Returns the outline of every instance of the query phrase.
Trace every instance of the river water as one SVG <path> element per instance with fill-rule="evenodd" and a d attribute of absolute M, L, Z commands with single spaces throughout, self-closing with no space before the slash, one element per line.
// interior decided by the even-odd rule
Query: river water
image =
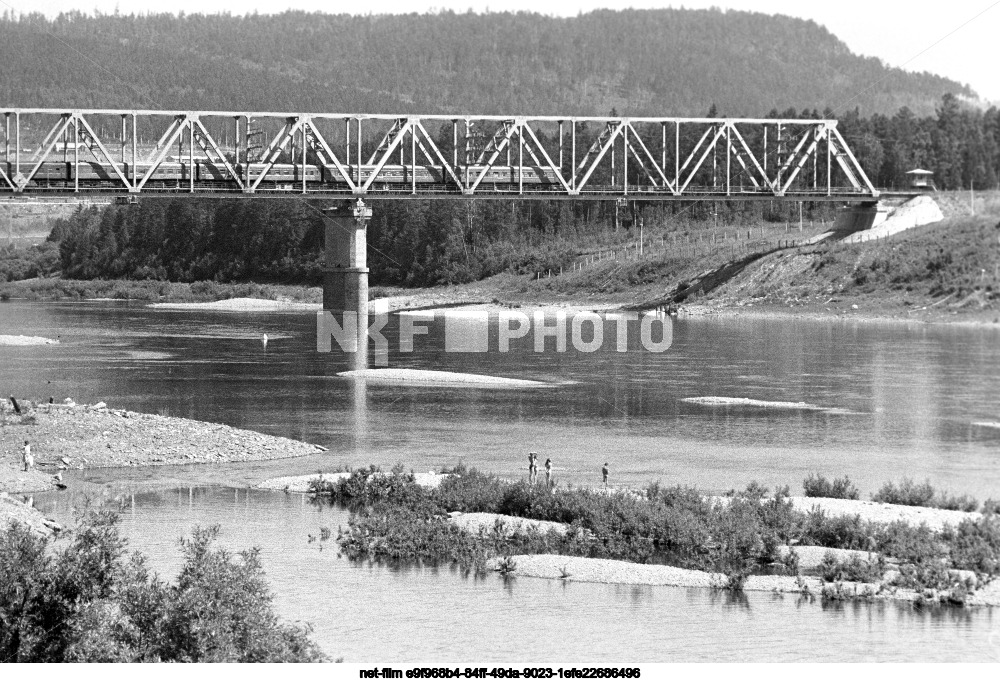
<path fill-rule="evenodd" d="M 944 326 L 847 320 L 687 319 L 673 322 L 671 349 L 658 354 L 641 350 L 637 324 L 629 327 L 628 352 L 617 352 L 613 343 L 598 351 L 534 352 L 529 341 L 498 353 L 494 316 L 488 353 L 448 354 L 440 319 L 409 353 L 398 349 L 399 317 L 389 317 L 389 366 L 477 373 L 548 381 L 552 388 L 508 389 L 388 386 L 336 377 L 346 367 L 341 355 L 315 353 L 316 317 L 310 313 L 239 314 L 158 310 L 115 303 L 0 303 L 0 333 L 59 337 L 59 346 L 3 348 L 0 386 L 17 395 L 107 403 L 116 407 L 214 421 L 319 443 L 330 451 L 315 457 L 250 465 L 88 472 L 81 477 L 98 484 L 118 479 L 157 484 L 244 484 L 270 476 L 309 473 L 342 465 L 403 464 L 420 472 L 462 462 L 506 476 L 522 476 L 527 450 L 552 458 L 557 482 L 598 485 L 601 465 L 608 461 L 614 485 L 689 483 L 713 492 L 744 486 L 752 479 L 797 491 L 810 472 L 850 476 L 865 497 L 886 481 L 908 476 L 957 493 L 1000 499 L 1000 330 L 995 327 Z M 137 548 L 157 554 L 164 572 L 176 561 L 176 546 L 160 547 L 167 525 L 171 542 L 194 524 L 217 520 L 234 548 L 260 542 L 283 615 L 312 621 L 327 651 L 354 660 L 385 654 L 390 661 L 466 658 L 466 653 L 523 662 L 532 651 L 542 659 L 607 661 L 617 652 L 629 660 L 897 660 L 906 659 L 987 660 L 997 654 L 992 616 L 986 611 L 969 614 L 917 612 L 908 607 L 860 605 L 831 610 L 768 596 L 750 597 L 749 607 L 705 591 L 560 584 L 524 579 L 505 585 L 495 576 L 480 581 L 444 570 L 359 567 L 337 558 L 333 543 L 307 543 L 305 535 L 345 521 L 308 505 L 299 497 L 215 487 L 186 490 L 138 495 L 127 528 Z M 703 404 L 705 396 L 755 400 L 755 404 Z M 72 496 L 42 497 L 54 511 L 73 505 Z M 497 622 L 509 624 L 514 643 L 494 633 Z M 593 636 L 578 637 L 577 623 L 593 623 Z M 600 614 L 629 612 L 618 621 Z M 579 643 L 580 657 L 563 655 Z M 635 628 L 648 628 L 649 637 L 635 636 Z M 802 402 L 808 409 L 775 405 Z"/>

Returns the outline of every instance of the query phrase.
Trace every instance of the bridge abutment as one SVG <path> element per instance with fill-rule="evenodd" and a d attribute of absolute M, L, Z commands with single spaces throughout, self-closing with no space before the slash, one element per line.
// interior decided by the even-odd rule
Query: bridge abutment
<path fill-rule="evenodd" d="M 323 310 L 331 314 L 335 323 L 345 330 L 353 327 L 357 350 L 348 353 L 352 369 L 367 368 L 368 348 L 368 309 L 367 224 L 372 212 L 360 199 L 355 202 L 348 201 L 340 202 L 326 210 L 325 245 L 325 260 L 323 290 Z"/>
<path fill-rule="evenodd" d="M 879 202 L 863 202 L 838 209 L 834 230 L 840 232 L 850 233 L 870 229 L 885 221 L 889 210 Z"/>

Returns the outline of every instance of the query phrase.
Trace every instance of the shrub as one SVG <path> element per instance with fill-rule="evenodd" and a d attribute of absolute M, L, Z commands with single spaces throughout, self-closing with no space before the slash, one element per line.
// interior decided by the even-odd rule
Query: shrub
<path fill-rule="evenodd" d="M 54 548 L 48 539 L 35 537 L 27 528 L 14 524 L 0 534 L 0 624 L 0 660 L 14 662 L 100 661 L 105 662 L 179 661 L 318 661 L 324 658 L 305 629 L 280 623 L 272 608 L 272 599 L 255 549 L 235 556 L 213 547 L 219 529 L 195 529 L 191 539 L 181 541 L 185 561 L 175 584 L 164 583 L 150 573 L 141 554 L 126 557 L 126 541 L 119 536 L 114 513 L 104 512 L 89 514 L 70 536 L 68 543 Z"/>
<path fill-rule="evenodd" d="M 919 564 L 908 564 L 901 566 L 899 575 L 893 580 L 893 584 L 897 586 L 922 591 L 931 589 L 936 590 L 949 589 L 961 582 L 952 576 L 945 565 L 939 561 L 930 561 Z"/>
<path fill-rule="evenodd" d="M 491 512 L 498 508 L 503 498 L 503 484 L 494 476 L 485 474 L 475 469 L 468 469 L 462 464 L 444 473 L 451 474 L 442 481 L 435 494 L 440 506 L 449 511 L 474 512 Z"/>
<path fill-rule="evenodd" d="M 957 496 L 953 496 L 946 493 L 943 493 L 933 499 L 932 506 L 942 509 L 969 512 L 973 512 L 978 511 L 979 505 L 976 499 L 966 495 Z"/>
<path fill-rule="evenodd" d="M 847 476 L 830 481 L 818 474 L 811 474 L 802 482 L 806 497 L 818 497 L 859 500 L 859 492 Z"/>
<path fill-rule="evenodd" d="M 905 477 L 898 487 L 891 482 L 887 483 L 872 497 L 873 501 L 902 505 L 931 507 L 943 509 L 971 512 L 976 511 L 979 505 L 977 500 L 966 495 L 956 496 L 945 493 L 937 494 L 928 481 L 922 484 L 917 484 Z"/>
<path fill-rule="evenodd" d="M 679 485 L 665 488 L 654 482 L 646 489 L 646 498 L 651 503 L 658 503 L 671 508 L 689 511 L 696 514 L 706 515 L 711 507 L 702 494 L 693 487 Z"/>
<path fill-rule="evenodd" d="M 913 506 L 931 506 L 935 491 L 928 481 L 922 484 L 917 484 L 909 478 L 904 478 L 902 482 L 897 486 L 891 482 L 887 482 L 872 498 L 875 502 Z"/>
<path fill-rule="evenodd" d="M 318 478 L 310 480 L 308 488 L 310 495 L 329 495 L 334 501 L 355 505 L 369 505 L 378 502 L 392 502 L 398 504 L 407 504 L 426 501 L 428 493 L 416 483 L 413 475 L 396 471 L 386 473 L 373 465 L 368 469 L 357 469 L 347 477 L 340 477 L 334 480 Z"/>
<path fill-rule="evenodd" d="M 838 560 L 832 552 L 827 552 L 824 556 L 819 567 L 820 574 L 824 581 L 831 582 L 846 581 L 872 583 L 880 581 L 885 573 L 886 567 L 885 558 L 878 554 L 875 560 L 866 560 L 857 555 L 853 555 L 850 559 L 843 561 Z"/>
<path fill-rule="evenodd" d="M 806 515 L 800 537 L 800 543 L 806 545 L 815 545 L 839 549 L 857 549 L 869 551 L 875 550 L 876 541 L 874 536 L 875 526 L 862 520 L 860 515 L 829 517 L 819 508 L 815 508 Z"/>
<path fill-rule="evenodd" d="M 892 523 L 879 525 L 876 534 L 875 549 L 881 553 L 909 563 L 923 563 L 929 561 L 936 561 L 947 555 L 947 546 L 943 544 L 940 537 L 925 524 L 913 526 L 900 520 Z"/>
<path fill-rule="evenodd" d="M 989 515 L 977 520 L 964 520 L 955 528 L 947 527 L 942 534 L 943 539 L 949 544 L 952 564 L 955 568 L 971 570 L 992 576 L 1000 575 L 1000 519 L 995 515 Z"/>

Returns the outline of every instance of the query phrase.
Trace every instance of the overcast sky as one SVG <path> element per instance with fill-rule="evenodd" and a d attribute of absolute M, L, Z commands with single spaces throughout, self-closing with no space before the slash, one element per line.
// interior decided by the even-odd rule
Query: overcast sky
<path fill-rule="evenodd" d="M 0 10 L 11 8 L 19 12 L 41 12 L 50 16 L 75 9 L 87 12 L 113 13 L 116 9 L 125 14 L 171 11 L 242 14 L 247 12 L 276 13 L 289 9 L 335 13 L 401 13 L 434 11 L 441 9 L 484 11 L 534 11 L 565 16 L 600 8 L 635 8 L 674 7 L 740 9 L 812 19 L 825 26 L 857 53 L 879 57 L 891 65 L 917 71 L 930 71 L 970 85 L 983 97 L 1000 103 L 1000 49 L 1000 0 L 909 0 L 842 0 L 819 2 L 808 0 L 685 0 L 681 3 L 662 0 L 589 0 L 540 2 L 536 0 L 358 0 L 347 2 L 336 0 L 172 0 L 166 2 L 147 0 L 0 0 Z"/>

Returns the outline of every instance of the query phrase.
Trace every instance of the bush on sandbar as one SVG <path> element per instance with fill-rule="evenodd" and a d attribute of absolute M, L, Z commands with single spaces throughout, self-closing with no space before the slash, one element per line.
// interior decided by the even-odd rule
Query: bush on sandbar
<path fill-rule="evenodd" d="M 891 482 L 885 483 L 879 491 L 872 496 L 872 500 L 876 502 L 912 506 L 918 506 L 969 512 L 977 511 L 979 505 L 977 500 L 966 495 L 956 496 L 945 493 L 937 493 L 928 480 L 919 485 L 909 478 L 905 478 L 898 485 Z"/>
<path fill-rule="evenodd" d="M 804 493 L 806 497 L 815 497 L 858 500 L 859 492 L 847 476 L 830 481 L 820 474 L 810 474 L 803 482 Z"/>

